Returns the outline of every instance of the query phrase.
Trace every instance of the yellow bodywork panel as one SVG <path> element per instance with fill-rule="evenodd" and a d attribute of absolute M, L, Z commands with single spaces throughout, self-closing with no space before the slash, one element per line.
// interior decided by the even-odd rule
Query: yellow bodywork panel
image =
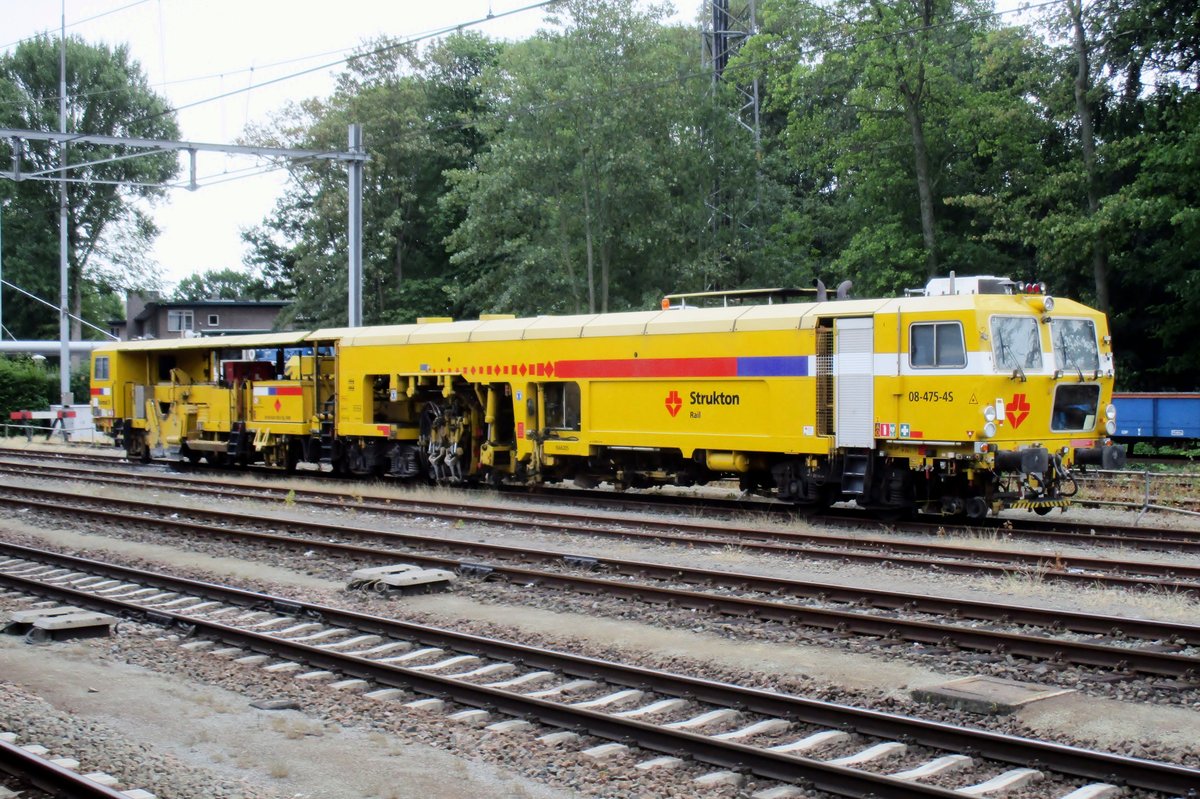
<path fill-rule="evenodd" d="M 388 346 L 369 336 L 370 346 L 342 343 L 339 349 L 339 433 L 351 436 L 377 436 L 389 419 L 382 411 L 390 388 L 400 384 L 393 375 L 428 389 L 442 386 L 446 380 L 508 385 L 516 427 L 518 453 L 530 453 L 532 444 L 524 434 L 547 429 L 546 453 L 588 455 L 592 446 L 676 447 L 687 457 L 696 449 L 748 448 L 774 452 L 828 452 L 828 444 L 801 421 L 813 415 L 811 356 L 814 338 L 794 321 L 788 330 L 729 333 L 732 319 L 721 322 L 725 332 L 692 332 L 714 326 L 698 316 L 678 319 L 683 328 L 677 335 L 631 335 L 540 338 L 548 326 L 541 320 L 522 320 L 536 333 L 533 340 L 494 340 L 495 330 L 488 330 L 483 341 L 462 341 L 471 331 L 442 330 L 446 339 L 435 344 L 417 344 L 407 330 L 403 344 Z M 526 399 L 542 388 L 568 382 L 579 385 L 579 421 L 575 430 L 539 416 L 545 411 L 535 403 L 532 413 Z M 610 330 L 643 330 L 652 314 L 622 314 L 602 326 Z M 559 332 L 587 330 L 586 318 L 560 320 Z"/>
<path fill-rule="evenodd" d="M 1104 437 L 1103 408 L 1112 401 L 1112 353 L 1104 315 L 1077 303 L 1059 299 L 1052 315 L 1038 312 L 1038 296 L 983 295 L 929 298 L 926 307 L 876 319 L 876 437 L 888 453 L 918 457 L 970 452 L 982 444 L 1011 447 L 1037 444 L 1053 450 L 1086 446 Z M 1092 324 L 1091 339 L 1099 360 L 1088 371 L 1063 369 L 1051 335 L 1052 319 Z M 913 349 L 922 334 L 913 328 L 923 328 L 927 337 L 961 336 L 964 351 L 959 359 L 951 346 L 946 361 L 930 363 Z M 1060 417 L 1055 419 L 1056 395 L 1072 391 L 1097 391 L 1096 413 L 1066 423 L 1060 411 L 1070 400 L 1059 401 Z M 1022 337 L 1016 358 L 1005 337 Z M 985 426 L 994 416 L 995 433 L 985 436 Z M 1071 389 L 1085 384 L 1095 389 Z M 1016 360 L 1019 368 L 1008 368 Z"/>
<path fill-rule="evenodd" d="M 251 395 L 250 411 L 248 421 L 256 427 L 264 426 L 276 432 L 301 432 L 313 415 L 313 385 L 310 381 L 256 381 L 249 387 Z"/>

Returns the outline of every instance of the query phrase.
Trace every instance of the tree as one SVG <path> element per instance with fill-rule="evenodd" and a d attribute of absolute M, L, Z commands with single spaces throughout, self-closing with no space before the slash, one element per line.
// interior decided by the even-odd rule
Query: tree
<path fill-rule="evenodd" d="M 1090 56 L 1091 52 L 1083 17 L 1082 0 L 1067 0 L 1066 6 L 1070 21 L 1072 48 L 1076 64 L 1074 87 L 1075 108 L 1079 126 L 1079 139 L 1085 178 L 1088 217 L 1095 217 L 1099 210 L 1100 196 L 1100 180 L 1096 159 L 1096 138 L 1094 121 L 1092 68 Z M 1092 266 L 1095 283 L 1096 307 L 1106 314 L 1110 309 L 1108 269 L 1108 247 L 1102 230 L 1096 229 L 1091 239 Z"/>
<path fill-rule="evenodd" d="M 129 158 L 130 148 L 117 145 L 74 145 L 69 148 L 70 163 L 98 162 L 87 168 L 88 181 L 68 185 L 69 306 L 76 317 L 83 315 L 85 295 L 152 284 L 157 276 L 146 255 L 157 230 L 136 200 L 152 200 L 163 192 L 150 186 L 173 178 L 179 169 L 173 153 Z M 125 46 L 92 45 L 75 36 L 66 40 L 67 131 L 97 135 L 166 139 L 179 139 L 178 127 L 166 101 L 150 89 L 146 77 Z M 56 302 L 58 295 L 58 183 L 28 179 L 0 187 L 14 201 L 5 212 L 5 278 L 33 293 Z M 0 126 L 43 131 L 58 131 L 59 41 L 42 35 L 25 41 L 0 58 Z M 5 315 L 6 324 L 17 337 L 52 338 L 57 322 L 38 305 L 21 304 Z M 23 153 L 22 170 L 27 176 L 56 169 L 59 159 L 50 146 L 31 146 Z M 13 155 L 11 142 L 0 143 L 0 161 L 10 162 Z M 72 325 L 72 338 L 80 338 L 82 328 L 77 320 Z"/>
<path fill-rule="evenodd" d="M 1020 252 L 1004 252 L 984 238 L 980 215 L 970 207 L 946 204 L 947 199 L 970 193 L 990 194 L 1013 179 L 1012 162 L 1027 158 L 1036 145 L 1024 133 L 1037 130 L 1036 113 L 1020 91 L 1030 83 L 1023 59 L 1037 52 L 1028 40 L 988 20 L 986 3 L 964 0 L 844 0 L 820 6 L 802 0 L 781 0 L 764 6 L 764 34 L 752 41 L 743 58 L 767 64 L 767 110 L 787 117 L 780 136 L 796 169 L 801 214 L 817 214 L 824 222 L 810 227 L 816 253 L 834 272 L 853 278 L 860 291 L 890 293 L 945 270 L 974 271 L 979 260 L 1019 261 Z"/>
<path fill-rule="evenodd" d="M 197 301 L 213 299 L 236 300 L 260 300 L 269 298 L 272 294 L 262 279 L 243 271 L 235 269 L 222 269 L 193 274 L 182 279 L 174 293 L 174 299 L 178 300 Z"/>
<path fill-rule="evenodd" d="M 1088 301 L 1109 311 L 1121 387 L 1193 390 L 1200 372 L 1200 355 L 1191 344 L 1200 334 L 1200 292 L 1195 282 L 1196 253 L 1200 248 L 1200 180 L 1193 166 L 1200 157 L 1200 101 L 1195 90 L 1200 24 L 1191 5 L 1162 0 L 1149 3 L 1109 0 L 1082 9 L 1074 2 L 1047 15 L 1039 24 L 1047 43 L 1035 69 L 1043 77 L 1024 92 L 1038 102 L 1039 114 L 1019 127 L 1035 132 L 1041 155 L 1020 161 L 1012 179 L 995 191 L 953 198 L 988 220 L 991 241 L 1023 248 L 1037 265 L 1038 278 L 1047 280 L 1056 292 Z"/>
<path fill-rule="evenodd" d="M 417 317 L 451 312 L 455 302 L 444 240 L 457 222 L 453 212 L 438 203 L 446 188 L 443 171 L 472 163 L 484 139 L 474 124 L 484 105 L 474 80 L 496 57 L 502 45 L 473 34 L 457 34 L 421 52 L 385 40 L 366 45 L 361 56 L 351 61 L 332 98 L 299 103 L 277 117 L 270 129 L 251 132 L 254 141 L 305 148 L 344 148 L 348 123 L 362 123 L 369 156 L 364 175 L 364 319 L 371 324 L 411 321 Z M 280 200 L 273 215 L 246 236 L 252 248 L 252 262 L 272 288 L 285 295 L 294 290 L 296 302 L 289 313 L 312 324 L 344 324 L 346 315 L 346 181 L 344 167 L 312 163 L 291 170 L 293 190 Z"/>
<path fill-rule="evenodd" d="M 695 67 L 695 32 L 662 25 L 662 8 L 639 9 L 631 0 L 571 0 L 560 6 L 553 28 L 508 49 L 485 82 L 501 115 L 496 119 L 490 145 L 473 167 L 450 174 L 453 190 L 443 205 L 465 211 L 465 218 L 449 239 L 455 263 L 476 275 L 463 292 L 476 303 L 518 312 L 597 312 L 641 306 L 675 285 L 677 275 L 702 272 L 700 245 L 709 221 L 703 200 L 712 190 L 711 156 L 704 146 L 705 123 L 728 119 L 725 111 L 712 113 L 708 81 Z"/>
<path fill-rule="evenodd" d="M 1122 384 L 1130 387 L 1189 390 L 1200 388 L 1200 353 L 1193 344 L 1200 335 L 1200 286 L 1196 281 L 1197 253 L 1200 249 L 1200 174 L 1194 166 L 1200 161 L 1200 97 L 1197 93 L 1200 61 L 1200 20 L 1194 4 L 1170 0 L 1101 0 L 1082 14 L 1095 84 L 1091 99 L 1096 107 L 1096 208 L 1087 220 L 1106 251 L 1114 332 Z"/>

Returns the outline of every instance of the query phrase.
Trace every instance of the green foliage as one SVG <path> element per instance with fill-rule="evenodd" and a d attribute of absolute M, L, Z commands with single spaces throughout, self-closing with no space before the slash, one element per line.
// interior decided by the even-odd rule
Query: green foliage
<path fill-rule="evenodd" d="M 803 180 L 800 208 L 824 223 L 812 229 L 810 248 L 822 273 L 853 279 L 859 295 L 891 294 L 905 287 L 918 286 L 934 273 L 1003 273 L 1022 270 L 1025 253 L 989 238 L 989 222 L 973 205 L 952 200 L 964 194 L 978 195 L 984 204 L 1038 157 L 1039 136 L 1044 129 L 1027 97 L 1036 89 L 1035 69 L 1044 59 L 1036 42 L 1018 29 L 1004 29 L 985 18 L 986 5 L 960 0 L 929 3 L 846 0 L 820 6 L 798 0 L 778 0 L 763 5 L 763 34 L 750 42 L 739 60 L 745 64 L 770 63 L 766 78 L 766 108 L 787 119 L 778 136 Z"/>
<path fill-rule="evenodd" d="M 29 358 L 0 356 L 0 414 L 7 423 L 10 412 L 20 410 L 43 410 L 58 401 L 59 377 L 57 370 L 47 369 L 40 363 Z"/>
<path fill-rule="evenodd" d="M 1179 458 L 1193 461 L 1200 458 L 1200 442 L 1192 441 L 1186 441 L 1170 444 L 1156 445 L 1146 442 L 1135 442 L 1132 451 L 1132 456 L 1140 458 Z M 1166 467 L 1155 463 L 1153 471 L 1165 471 Z"/>
<path fill-rule="evenodd" d="M 272 298 L 272 292 L 263 279 L 238 269 L 222 269 L 193 274 L 181 280 L 173 295 L 175 300 L 190 301 L 198 301 L 215 299 L 232 300 L 260 300 Z"/>
<path fill-rule="evenodd" d="M 442 172 L 471 164 L 484 140 L 474 125 L 485 105 L 474 79 L 494 60 L 503 46 L 474 34 L 458 34 L 433 45 L 423 53 L 382 40 L 366 47 L 363 56 L 352 61 L 333 97 L 294 106 L 276 120 L 271 129 L 252 132 L 254 140 L 281 146 L 344 149 L 348 123 L 361 122 L 371 159 L 366 163 L 364 183 L 364 318 L 370 323 L 412 321 L 418 316 L 452 313 L 454 281 L 443 241 L 459 220 L 438 202 L 447 189 Z M 280 200 L 273 215 L 245 236 L 253 251 L 251 266 L 278 296 L 296 296 L 290 315 L 314 326 L 346 323 L 346 183 L 344 166 L 314 163 L 292 170 L 293 190 Z"/>
<path fill-rule="evenodd" d="M 26 356 L 0 356 L 0 417 L 7 423 L 11 412 L 22 410 L 47 410 L 50 406 L 60 404 L 60 374 L 57 368 L 47 368 L 44 361 L 38 361 Z M 90 375 L 86 366 L 72 373 L 70 387 L 75 403 L 86 403 L 89 396 Z M 22 429 L 5 428 L 7 436 L 23 435 Z M 47 426 L 46 422 L 34 422 L 39 427 Z"/>
<path fill-rule="evenodd" d="M 780 275 L 778 258 L 764 257 L 771 232 L 766 208 L 780 199 L 762 167 L 751 136 L 732 116 L 738 99 L 725 88 L 714 94 L 708 77 L 695 71 L 695 32 L 662 24 L 662 8 L 645 9 L 628 0 L 572 1 L 558 7 L 557 27 L 508 49 L 483 81 L 501 114 L 492 127 L 490 146 L 472 167 L 448 174 L 453 190 L 442 205 L 465 215 L 447 241 L 467 277 L 459 294 L 469 304 L 518 313 L 579 313 L 652 307 L 663 293 L 678 289 L 732 287 Z"/>
<path fill-rule="evenodd" d="M 144 185 L 115 185 L 111 182 L 150 184 L 172 178 L 178 169 L 173 153 L 125 159 L 129 147 L 73 143 L 69 150 L 71 163 L 95 162 L 86 175 L 92 179 L 68 185 L 68 221 L 70 308 L 76 316 L 97 306 L 84 296 L 155 284 L 156 270 L 147 257 L 156 229 L 136 200 L 152 200 L 162 192 Z M 75 36 L 66 40 L 68 131 L 120 137 L 179 139 L 178 127 L 163 98 L 151 90 L 139 64 L 130 58 L 127 46 L 91 45 Z M 57 303 L 59 287 L 58 184 L 28 178 L 16 183 L 0 182 L 0 199 L 12 198 L 3 212 L 4 278 L 41 298 Z M 58 131 L 59 41 L 41 35 L 24 41 L 0 57 L 0 127 Z M 16 338 L 50 338 L 57 335 L 58 317 L 32 301 L 6 304 L 4 323 Z M 30 143 L 20 166 L 26 174 L 53 170 L 58 164 L 54 148 L 42 143 Z M 12 163 L 12 143 L 0 141 L 0 163 Z M 72 337 L 97 335 L 73 323 Z"/>

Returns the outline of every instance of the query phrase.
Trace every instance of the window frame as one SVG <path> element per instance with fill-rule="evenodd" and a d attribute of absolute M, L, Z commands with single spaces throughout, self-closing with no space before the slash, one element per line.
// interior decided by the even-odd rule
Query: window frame
<path fill-rule="evenodd" d="M 957 320 L 932 320 L 909 322 L 908 348 L 908 364 L 910 369 L 933 370 L 965 369 L 969 363 L 965 343 L 965 334 L 962 322 Z M 957 332 L 960 347 L 961 363 L 943 364 L 939 362 L 939 328 L 953 327 Z M 917 364 L 914 360 L 914 335 L 918 328 L 933 327 L 932 364 Z"/>
<path fill-rule="evenodd" d="M 1102 394 L 1101 387 L 1098 383 L 1090 382 L 1083 383 L 1065 382 L 1056 383 L 1051 399 L 1051 413 L 1050 428 L 1052 433 L 1077 434 L 1084 434 L 1095 431 L 1101 420 L 1100 401 Z M 1093 395 L 1094 401 L 1091 414 L 1085 415 L 1081 427 L 1056 426 L 1064 410 L 1060 405 L 1060 395 L 1069 392 L 1086 392 Z M 1090 419 L 1090 426 L 1086 423 Z"/>
<path fill-rule="evenodd" d="M 167 328 L 168 332 L 178 332 L 191 331 L 195 330 L 195 318 L 194 311 L 190 309 L 168 309 L 167 314 Z M 183 326 L 183 320 L 187 320 L 187 327 Z"/>
<path fill-rule="evenodd" d="M 577 432 L 582 429 L 582 389 L 577 381 L 556 381 L 542 384 L 543 410 L 545 417 L 543 421 L 545 428 L 551 430 Z M 557 413 L 558 418 L 550 419 L 550 413 L 552 406 Z M 557 397 L 550 397 L 553 392 Z"/>
<path fill-rule="evenodd" d="M 1016 369 L 1023 373 L 1027 370 L 1036 373 L 1042 373 L 1046 368 L 1046 354 L 1042 338 L 1042 334 L 1037 317 L 1008 313 L 1010 314 L 993 314 L 988 321 L 988 328 L 991 344 L 994 370 L 998 373 L 1008 373 Z M 1038 363 L 1033 366 L 1026 366 L 1018 364 L 1017 366 L 1001 366 L 999 354 L 997 350 L 997 338 L 995 325 L 996 321 L 1001 319 L 1012 320 L 1027 320 L 1033 324 L 1037 340 Z"/>
<path fill-rule="evenodd" d="M 213 313 L 209 313 L 207 316 L 207 325 L 210 327 L 218 327 L 220 324 L 220 318 L 219 314 Z"/>
<path fill-rule="evenodd" d="M 1099 336 L 1095 320 L 1087 317 L 1051 317 L 1050 322 L 1050 334 L 1051 352 L 1053 356 L 1056 369 L 1066 372 L 1078 369 L 1082 373 L 1093 372 L 1101 368 L 1101 360 Z M 1085 367 L 1081 365 L 1067 365 L 1062 362 L 1055 336 L 1056 324 L 1083 323 L 1091 326 L 1091 340 L 1093 347 L 1091 354 L 1095 361 L 1094 363 Z"/>

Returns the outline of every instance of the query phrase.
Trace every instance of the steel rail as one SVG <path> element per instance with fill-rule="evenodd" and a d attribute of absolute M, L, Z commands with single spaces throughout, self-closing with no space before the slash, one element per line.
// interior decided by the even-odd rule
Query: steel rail
<path fill-rule="evenodd" d="M 629 524 L 629 519 L 555 509 L 531 512 L 548 520 L 529 523 L 563 532 L 646 538 L 665 542 L 682 541 L 712 546 L 726 546 L 732 535 L 740 545 L 755 547 L 770 541 L 799 541 L 809 543 L 842 543 L 846 539 L 837 535 L 753 528 L 742 524 L 736 527 L 674 519 L 637 519 L 636 524 L 662 533 L 600 529 L 581 530 L 572 524 L 594 525 L 598 522 Z M 1129 536 L 1095 532 L 1094 526 L 1067 525 L 1072 532 L 1049 529 L 1021 530 L 1003 529 L 993 524 L 982 527 L 998 534 L 1078 545 L 1106 545 L 1174 552 L 1200 552 L 1200 532 L 1165 529 L 1138 530 L 1152 535 Z M 229 495 L 243 488 L 253 497 L 292 495 L 292 501 L 324 507 L 345 507 L 345 492 L 331 489 L 296 489 L 238 481 L 218 485 L 190 476 L 140 475 L 138 479 L 199 494 Z M 515 509 L 475 502 L 470 512 L 450 503 L 418 498 L 364 497 L 354 507 L 394 514 L 434 516 L 454 520 L 482 521 L 497 513 L 499 523 L 511 524 Z M 42 465 L 11 465 L 0 462 L 0 473 L 26 475 L 31 471 L 77 477 L 93 482 L 122 483 L 128 479 L 128 472 Z M 762 515 L 789 511 L 788 506 L 762 504 L 758 509 L 729 510 L 722 508 L 721 513 L 758 513 Z M 870 542 L 873 546 L 894 548 L 898 541 L 876 538 L 856 538 L 853 543 Z M 863 518 L 828 514 L 823 520 L 861 525 Z M 934 522 L 913 522 L 903 526 L 908 533 L 941 526 Z M 670 534 L 676 531 L 690 531 L 695 534 L 724 536 L 723 540 L 699 539 Z M 598 505 L 614 502 L 611 498 L 594 497 Z M 580 493 L 567 489 L 565 498 L 575 498 Z M 680 506 L 666 506 L 665 512 L 679 512 Z M 970 553 L 988 552 L 972 546 Z M 529 500 L 531 495 L 522 495 L 521 501 Z M 527 507 L 519 512 L 531 514 Z M 702 507 L 711 508 L 707 501 Z"/>
<path fill-rule="evenodd" d="M 1043 579 L 1086 584 L 1110 584 L 1125 588 L 1191 592 L 1200 591 L 1200 566 L 1126 561 L 1069 556 L 1058 553 L 1037 553 L 988 550 L 980 551 L 958 546 L 910 543 L 868 538 L 849 540 L 817 534 L 785 533 L 788 537 L 811 538 L 827 545 L 857 545 L 861 543 L 879 548 L 918 553 L 924 557 L 877 552 L 859 552 L 830 548 L 797 546 L 739 539 L 706 541 L 689 536 L 660 532 L 645 533 L 628 527 L 606 528 L 594 526 L 597 517 L 580 514 L 581 523 L 588 523 L 586 529 L 555 521 L 522 522 L 512 517 L 515 511 L 508 511 L 501 517 L 480 512 L 436 507 L 421 511 L 419 515 L 505 526 L 526 526 L 536 529 L 624 538 L 638 538 L 694 546 L 698 544 L 725 547 L 734 542 L 741 549 L 777 555 L 792 555 L 819 559 L 893 566 L 900 564 L 964 574 L 988 573 L 1006 576 L 1019 567 L 1037 568 Z M 51 489 L 7 485 L 0 488 L 6 492 L 79 499 L 76 494 Z M 161 510 L 155 503 L 121 499 L 126 505 Z M 319 529 L 324 526 L 316 522 L 288 521 L 289 526 Z M 1143 577 L 1137 578 L 1103 573 L 1124 568 Z M 980 554 L 994 562 L 990 563 L 956 558 L 960 556 Z M 222 512 L 196 509 L 187 511 L 197 515 L 209 514 L 217 517 Z M 678 529 L 680 524 L 645 521 L 646 526 L 662 525 Z M 1186 578 L 1194 582 L 1151 580 L 1146 577 L 1167 578 Z M 627 520 L 626 525 L 643 524 L 642 520 Z M 342 503 L 339 507 L 362 507 L 357 504 Z M 928 559 L 939 556 L 952 559 L 932 561 Z"/>
<path fill-rule="evenodd" d="M 1168 528 L 1121 528 L 1082 522 L 1068 522 L 1031 519 L 1012 527 L 1012 518 L 994 518 L 970 522 L 964 519 L 934 517 L 931 521 L 898 522 L 887 525 L 898 532 L 931 534 L 948 525 L 985 530 L 1010 538 L 1026 538 L 1064 544 L 1130 546 L 1159 551 L 1200 551 L 1200 532 Z M 509 492 L 524 502 L 548 502 L 576 501 L 603 507 L 615 506 L 673 514 L 690 508 L 729 515 L 750 514 L 793 517 L 797 515 L 797 507 L 770 500 L 733 500 L 691 498 L 686 505 L 667 502 L 658 497 L 639 494 L 605 494 L 597 491 L 543 486 Z M 443 518 L 458 518 L 453 510 L 445 511 L 447 503 L 403 498 L 378 498 L 375 503 L 358 503 L 363 507 L 379 507 L 378 502 L 395 512 L 405 512 L 404 507 L 419 507 L 425 515 L 441 514 Z M 877 526 L 881 523 L 850 509 L 829 509 L 818 516 L 799 512 L 823 523 L 860 529 L 865 525 Z M 789 536 L 809 535 L 836 542 L 845 540 L 835 535 L 803 534 L 790 531 L 770 531 L 739 526 L 734 532 L 743 537 L 787 540 Z M 89 463 L 120 463 L 114 458 L 9 451 L 50 460 L 63 459 Z M 712 525 L 697 525 L 681 520 L 646 520 L 646 525 L 665 530 L 691 528 L 714 533 Z M 189 484 L 200 494 L 218 490 L 204 487 L 212 485 L 196 477 L 153 475 L 151 481 L 179 481 Z M 296 492 L 298 496 L 345 498 L 346 491 L 309 488 Z M 241 483 L 231 480 L 230 485 L 248 487 L 266 493 L 284 493 L 294 489 Z M 557 510 L 552 512 L 561 520 L 575 518 L 595 523 L 595 514 L 578 514 Z M 863 542 L 871 541 L 887 547 L 897 543 L 888 538 L 858 538 Z M 1135 529 L 1138 536 L 1097 531 Z M 190 470 L 198 468 L 186 463 L 170 463 L 170 467 Z M 326 473 L 312 473 L 316 477 L 333 478 Z M 95 470 L 62 470 L 91 474 Z M 721 535 L 731 528 L 726 526 L 715 531 Z M 356 490 L 363 483 L 346 482 Z M 491 506 L 497 513 L 506 510 Z M 124 463 L 135 469 L 137 464 Z"/>
<path fill-rule="evenodd" d="M 775 601 L 749 598 L 491 564 L 485 565 L 414 553 L 224 527 L 212 527 L 180 519 L 136 518 L 133 520 L 210 536 L 238 537 L 291 548 L 322 551 L 377 560 L 402 560 L 436 568 L 478 573 L 519 583 L 620 597 L 634 601 L 703 610 L 709 612 L 917 642 L 935 646 L 951 645 L 985 653 L 1002 652 L 1029 658 L 1164 676 L 1190 678 L 1200 671 L 1200 658 L 1187 655 L 970 628 L 938 621 L 905 620 L 852 611 L 808 607 Z M 850 595 L 855 589 L 771 578 L 634 561 L 604 561 L 605 565 L 618 565 L 624 573 L 647 574 L 662 580 L 716 583 L 759 592 L 806 591 L 818 597 L 828 590 Z M 1018 610 L 1006 608 L 1005 612 L 1031 623 L 1035 617 L 1042 627 L 1062 626 L 1064 620 L 1113 632 L 1123 622 L 1156 640 L 1172 637 L 1195 642 L 1200 631 L 1194 626 L 1141 620 L 1114 619 L 1023 607 Z M 503 551 L 516 558 L 535 559 L 561 564 L 576 556 L 565 553 L 486 544 L 487 551 Z M 45 509 L 61 513 L 79 512 L 127 525 L 131 517 L 116 511 L 42 505 Z M 321 531 L 387 538 L 412 536 L 324 525 Z M 435 540 L 461 550 L 471 552 L 478 547 L 471 542 Z M 933 597 L 933 602 L 966 607 L 972 603 Z M 247 517 L 233 513 L 216 513 L 220 518 L 247 521 Z M 909 605 L 919 605 L 923 598 L 913 595 L 901 595 Z M 258 518 L 259 523 L 278 525 L 276 519 Z M 15 501 L 0 495 L 0 503 Z M 985 603 L 973 603 L 977 611 Z"/>
<path fill-rule="evenodd" d="M 1182 793 L 1198 784 L 1200 770 L 952 725 L 626 665 L 368 615 L 350 611 L 9 544 L 0 544 L 0 552 L 246 607 L 268 607 L 363 631 L 419 640 L 537 668 L 550 668 L 574 675 L 599 678 L 617 684 L 652 688 L 658 692 L 811 724 L 853 729 L 864 735 L 908 740 L 933 748 L 974 754 L 991 759 L 1025 765 L 1035 763 L 1058 772 L 1088 779 L 1117 780 L 1138 788 Z M 136 604 L 0 572 L 0 582 L 26 592 L 61 597 L 111 613 L 170 623 L 232 644 L 391 685 L 564 728 L 579 730 L 610 740 L 632 741 L 652 751 L 686 752 L 697 760 L 790 782 L 805 781 L 822 790 L 862 797 L 961 796 L 952 791 L 838 767 L 801 757 L 768 752 L 748 746 L 537 699 L 331 651 L 165 610 L 149 610 Z"/>
<path fill-rule="evenodd" d="M 0 740 L 0 771 L 27 782 L 39 789 L 57 796 L 66 796 L 72 799 L 128 799 L 126 794 L 88 779 L 81 774 L 54 763 L 47 759 L 27 751 L 20 746 Z"/>
<path fill-rule="evenodd" d="M 630 560 L 582 556 L 576 553 L 461 540 L 302 521 L 290 522 L 238 512 L 198 510 L 197 515 L 275 527 L 292 525 L 318 533 L 378 538 L 411 546 L 446 549 L 472 555 L 495 555 L 525 562 L 534 560 L 555 565 L 576 563 L 630 576 L 646 576 L 667 581 L 713 584 L 745 591 L 798 596 L 833 602 L 1012 624 L 1059 628 L 1073 632 L 1152 640 L 1173 639 L 1200 646 L 1200 626 L 1015 605 L 998 606 L 989 602 L 773 577 Z M 191 524 L 179 519 L 161 519 L 157 522 L 208 535 L 235 535 L 294 546 L 322 547 L 331 551 L 387 558 L 395 554 L 357 545 L 284 536 L 252 530 Z M 441 568 L 462 567 L 463 561 L 401 552 L 402 556 Z M 504 576 L 526 579 L 548 575 L 519 569 L 506 572 Z M 94 508 L 88 511 L 109 518 L 125 520 L 123 513 Z M 161 512 L 161 506 L 122 499 L 141 508 Z M 43 509 L 68 513 L 70 508 L 40 504 Z M 493 572 L 504 567 L 487 564 Z M 0 495 L 0 504 L 10 500 Z"/>

